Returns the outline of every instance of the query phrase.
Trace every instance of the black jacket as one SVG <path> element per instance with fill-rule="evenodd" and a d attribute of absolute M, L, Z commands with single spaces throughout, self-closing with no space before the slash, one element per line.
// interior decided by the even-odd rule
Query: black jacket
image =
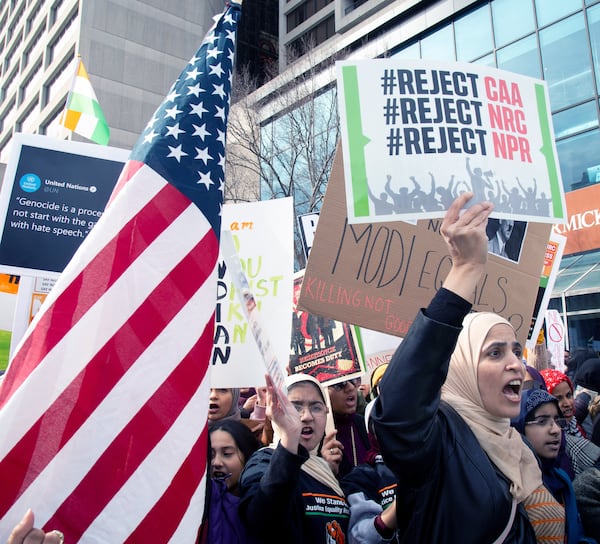
<path fill-rule="evenodd" d="M 326 544 L 348 541 L 346 537 L 350 512 L 345 498 L 338 495 L 329 487 L 323 484 L 301 469 L 302 464 L 308 459 L 308 451 L 300 445 L 298 455 L 293 454 L 279 444 L 276 449 L 266 448 L 257 451 L 251 456 L 242 473 L 240 482 L 241 494 L 239 513 L 249 532 L 264 544 L 272 543 L 301 544 Z"/>
<path fill-rule="evenodd" d="M 398 480 L 397 507 L 399 530 L 404 543 L 486 544 L 494 542 L 508 524 L 512 503 L 508 482 L 489 459 L 469 427 L 454 409 L 440 401 L 440 391 L 447 374 L 450 356 L 455 346 L 461 328 L 433 321 L 421 311 L 395 354 L 380 384 L 380 394 L 371 413 L 377 437 L 387 466 L 395 473 Z M 523 507 L 519 504 L 511 531 L 505 543 L 535 543 L 535 534 Z"/>

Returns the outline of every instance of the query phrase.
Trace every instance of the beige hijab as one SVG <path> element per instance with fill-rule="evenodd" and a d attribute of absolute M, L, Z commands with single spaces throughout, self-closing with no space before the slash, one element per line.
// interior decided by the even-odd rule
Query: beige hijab
<path fill-rule="evenodd" d="M 511 482 L 511 493 L 518 502 L 522 501 L 542 484 L 541 472 L 534 455 L 522 439 L 518 431 L 511 427 L 509 419 L 492 416 L 485 408 L 479 391 L 477 371 L 478 364 L 483 345 L 490 330 L 494 325 L 501 324 L 511 325 L 507 320 L 493 313 L 482 312 L 469 314 L 463 321 L 463 328 L 458 338 L 457 345 L 451 357 L 447 380 L 442 388 L 442 399 L 452 406 L 461 416 L 473 431 L 481 446 L 495 465 Z"/>
<path fill-rule="evenodd" d="M 329 465 L 323 458 L 318 456 L 319 443 L 311 452 L 308 460 L 304 462 L 301 469 L 320 482 L 329 487 L 339 496 L 344 497 L 344 494 L 335 475 L 332 471 Z M 285 377 L 285 384 L 288 389 L 292 386 L 301 383 L 311 383 L 316 386 L 326 405 L 328 410 L 326 428 L 326 433 L 333 428 L 333 421 L 329 395 L 317 379 L 309 375 L 300 373 Z M 280 431 L 275 422 L 272 422 L 274 432 L 273 441 L 269 447 L 275 448 L 279 442 L 280 438 Z"/>

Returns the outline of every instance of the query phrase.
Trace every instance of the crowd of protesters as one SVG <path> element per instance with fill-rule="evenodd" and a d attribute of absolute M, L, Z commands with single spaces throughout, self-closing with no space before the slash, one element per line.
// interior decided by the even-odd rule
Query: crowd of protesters
<path fill-rule="evenodd" d="M 379 543 L 587 543 L 600 542 L 600 418 L 596 417 L 600 387 L 600 360 L 595 352 L 574 350 L 566 360 L 566 374 L 551 368 L 540 371 L 525 365 L 523 350 L 509 321 L 493 313 L 473 312 L 469 300 L 486 267 L 488 250 L 486 224 L 493 205 L 483 202 L 463 210 L 471 195 L 466 193 L 458 197 L 446 213 L 441 230 L 452 259 L 452 269 L 430 303 L 420 311 L 389 363 L 374 370 L 367 385 L 356 378 L 325 387 L 310 375 L 296 374 L 286 378 L 287 395 L 275 387 L 271 380 L 253 390 L 212 389 L 209 398 L 210 472 L 205 515 L 197 538 L 200 543 L 218 544 L 287 542 L 312 544 Z M 61 542 L 59 535 L 34 529 L 33 513 L 28 512 L 9 539 L 9 544 Z"/>

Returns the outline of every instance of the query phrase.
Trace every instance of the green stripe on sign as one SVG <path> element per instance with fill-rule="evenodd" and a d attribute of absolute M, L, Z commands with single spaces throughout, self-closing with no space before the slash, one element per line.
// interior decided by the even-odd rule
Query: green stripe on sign
<path fill-rule="evenodd" d="M 552 138 L 552 132 L 548 120 L 548 108 L 543 85 L 535 84 L 535 90 L 540 128 L 543 143 L 540 152 L 545 156 L 550 186 L 554 217 L 559 218 L 564 218 L 564 210 L 562 206 L 562 200 L 560 197 L 560 189 L 557 167 L 557 160 L 553 153 Z"/>
<path fill-rule="evenodd" d="M 364 148 L 370 139 L 364 136 L 362 130 L 360 103 L 357 70 L 357 66 L 343 66 L 342 73 L 344 88 L 344 98 L 346 109 L 346 117 L 349 154 L 350 168 L 352 178 L 351 183 L 355 217 L 369 217 L 368 184 Z"/>

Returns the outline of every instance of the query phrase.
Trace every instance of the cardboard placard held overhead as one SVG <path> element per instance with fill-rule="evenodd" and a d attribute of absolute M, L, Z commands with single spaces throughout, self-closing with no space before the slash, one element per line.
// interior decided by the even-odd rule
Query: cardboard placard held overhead
<path fill-rule="evenodd" d="M 313 246 L 305 274 L 298 306 L 303 310 L 367 328 L 399 336 L 405 335 L 419 308 L 426 306 L 441 285 L 451 266 L 450 259 L 440 231 L 442 219 L 421 220 L 415 225 L 400 221 L 349 225 L 347 218 L 342 153 L 338 147 Z M 486 271 L 473 295 L 474 309 L 480 311 L 493 311 L 506 317 L 514 326 L 520 341 L 524 344 L 529 328 L 551 225 L 522 222 L 520 249 L 507 259 L 490 253 Z"/>

